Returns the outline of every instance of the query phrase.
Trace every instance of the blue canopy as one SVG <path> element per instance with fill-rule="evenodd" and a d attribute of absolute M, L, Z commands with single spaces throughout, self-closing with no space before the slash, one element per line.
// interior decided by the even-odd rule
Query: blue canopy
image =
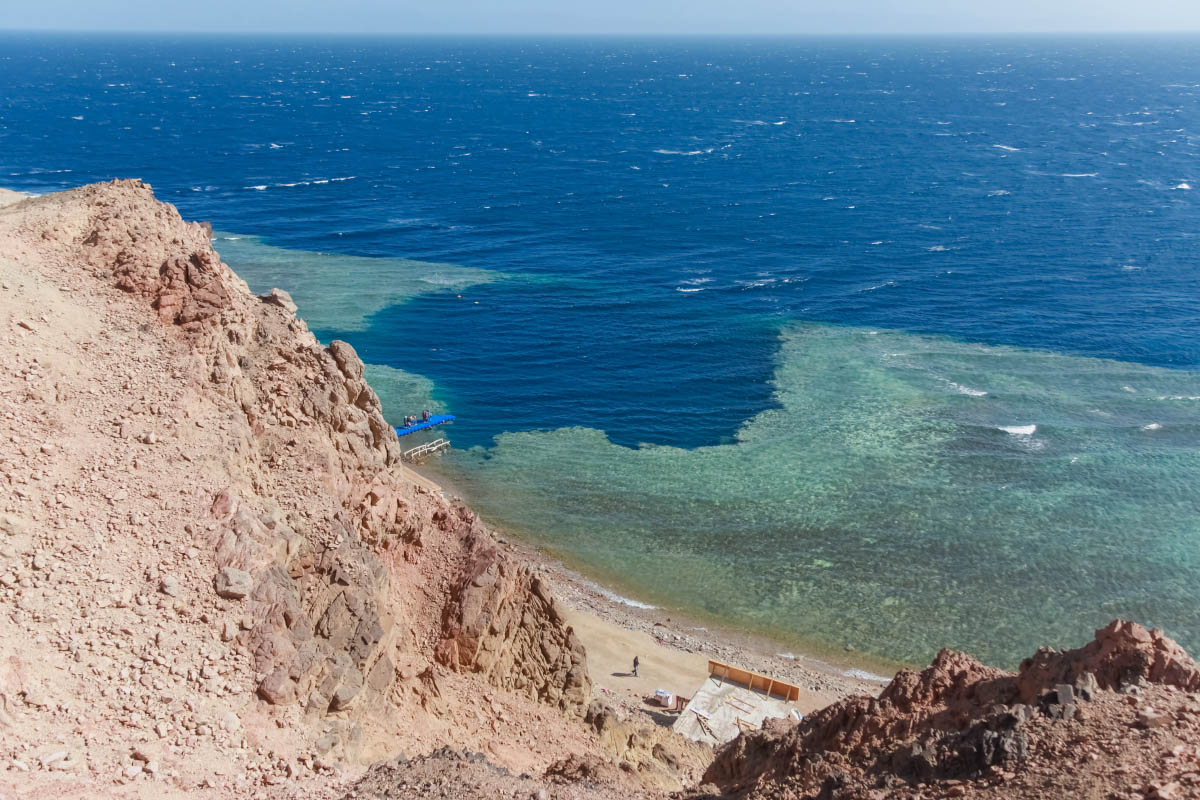
<path fill-rule="evenodd" d="M 422 430 L 428 429 L 440 424 L 455 420 L 455 415 L 431 415 L 428 421 L 421 421 L 415 422 L 407 427 L 399 427 L 395 428 L 396 432 L 398 436 L 404 436 Z"/>

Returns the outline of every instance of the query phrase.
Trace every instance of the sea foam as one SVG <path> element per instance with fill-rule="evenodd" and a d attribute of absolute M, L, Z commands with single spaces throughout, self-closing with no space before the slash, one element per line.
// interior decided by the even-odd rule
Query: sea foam
<path fill-rule="evenodd" d="M 610 601 L 636 608 L 646 610 L 652 610 L 658 607 L 654 605 L 645 603 L 620 595 L 605 588 L 593 584 L 596 592 Z"/>
<path fill-rule="evenodd" d="M 1024 437 L 1031 436 L 1038 430 L 1035 424 L 1021 426 L 998 426 L 998 429 L 1011 435 Z"/>

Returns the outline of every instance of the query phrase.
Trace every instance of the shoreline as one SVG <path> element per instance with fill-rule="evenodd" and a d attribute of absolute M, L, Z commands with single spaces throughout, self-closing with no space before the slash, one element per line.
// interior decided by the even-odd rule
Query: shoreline
<path fill-rule="evenodd" d="M 638 648 L 661 648 L 648 660 L 664 662 L 664 668 L 678 670 L 677 681 L 689 677 L 698 684 L 707 675 L 705 665 L 695 660 L 714 659 L 794 683 L 803 689 L 796 708 L 805 714 L 851 695 L 877 695 L 902 665 L 850 655 L 843 659 L 810 651 L 787 652 L 796 645 L 761 634 L 745 632 L 683 611 L 666 609 L 627 598 L 534 545 L 489 523 L 502 549 L 537 570 L 549 583 L 553 594 L 570 609 L 573 624 L 592 659 L 593 652 L 623 648 L 646 663 L 648 659 Z M 640 702 L 644 694 L 621 690 L 627 676 L 622 671 L 597 669 L 593 675 L 595 695 L 618 701 L 629 710 L 647 712 Z M 421 485 L 453 501 L 470 505 L 453 487 L 432 477 L 419 466 L 404 464 L 406 471 Z M 658 687 L 677 692 L 691 692 L 692 685 Z M 625 660 L 618 661 L 621 670 L 629 668 Z M 655 676 L 667 680 L 661 668 Z"/>

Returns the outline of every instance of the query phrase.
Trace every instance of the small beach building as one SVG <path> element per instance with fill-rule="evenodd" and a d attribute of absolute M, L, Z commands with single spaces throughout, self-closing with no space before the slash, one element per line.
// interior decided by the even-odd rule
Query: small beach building
<path fill-rule="evenodd" d="M 800 696 L 800 688 L 795 685 L 710 659 L 708 666 L 709 676 L 695 692 L 673 726 L 674 730 L 688 738 L 715 746 L 733 740 L 740 732 L 759 730 L 766 718 L 800 718 L 793 704 Z"/>

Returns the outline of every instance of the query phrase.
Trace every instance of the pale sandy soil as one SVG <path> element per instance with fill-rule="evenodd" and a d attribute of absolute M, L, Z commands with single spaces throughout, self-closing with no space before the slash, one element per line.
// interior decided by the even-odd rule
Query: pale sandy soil
<path fill-rule="evenodd" d="M 587 649 L 590 670 L 598 693 L 605 695 L 613 694 L 637 701 L 653 695 L 658 688 L 688 697 L 707 677 L 707 657 L 665 647 L 647 633 L 623 628 L 598 616 L 572 608 L 566 617 Z M 636 655 L 639 660 L 638 677 L 632 675 L 632 659 Z"/>
<path fill-rule="evenodd" d="M 444 493 L 441 486 L 431 479 L 417 471 L 408 467 L 404 467 L 403 470 L 404 477 L 413 483 L 424 488 L 433 493 L 444 496 Z"/>

